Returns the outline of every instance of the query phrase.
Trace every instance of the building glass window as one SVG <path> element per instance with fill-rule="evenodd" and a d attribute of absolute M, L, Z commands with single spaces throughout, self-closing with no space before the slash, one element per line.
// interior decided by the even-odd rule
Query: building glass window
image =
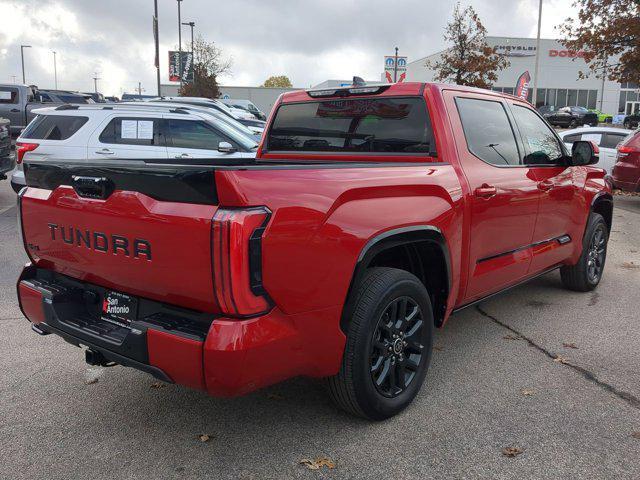
<path fill-rule="evenodd" d="M 510 87 L 504 87 L 503 89 L 503 93 L 509 94 L 513 95 L 514 93 L 514 88 Z"/>
<path fill-rule="evenodd" d="M 556 106 L 556 89 L 547 89 L 546 104 Z"/>
<path fill-rule="evenodd" d="M 557 96 L 555 105 L 559 107 L 562 107 L 567 105 L 567 90 L 565 89 L 558 89 L 557 92 Z"/>
<path fill-rule="evenodd" d="M 623 90 L 624 91 L 620 91 L 619 104 L 618 111 L 619 113 L 623 113 L 625 111 L 626 99 L 626 94 L 627 92 Z"/>
<path fill-rule="evenodd" d="M 527 97 L 527 101 L 530 103 L 532 103 L 533 91 L 533 89 L 528 89 Z"/>
<path fill-rule="evenodd" d="M 547 104 L 546 99 L 546 89 L 541 89 L 540 87 L 537 91 L 536 107 L 542 106 Z"/>
<path fill-rule="evenodd" d="M 579 90 L 578 93 L 578 97 L 577 104 L 578 106 L 587 107 L 587 104 L 588 90 Z"/>
<path fill-rule="evenodd" d="M 569 89 L 567 95 L 567 100 L 566 105 L 569 106 L 576 106 L 577 104 L 577 90 L 573 89 Z"/>
<path fill-rule="evenodd" d="M 596 90 L 588 90 L 587 108 L 591 109 L 595 109 L 596 107 L 598 91 Z"/>

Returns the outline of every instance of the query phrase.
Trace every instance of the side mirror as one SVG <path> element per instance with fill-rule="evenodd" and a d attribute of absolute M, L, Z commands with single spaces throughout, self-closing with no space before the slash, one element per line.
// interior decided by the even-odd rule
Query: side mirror
<path fill-rule="evenodd" d="M 571 166 L 581 166 L 597 164 L 599 160 L 599 148 L 593 141 L 577 141 L 572 144 Z"/>
<path fill-rule="evenodd" d="M 223 141 L 218 143 L 218 151 L 222 153 L 235 153 L 237 150 L 233 145 L 228 142 Z"/>

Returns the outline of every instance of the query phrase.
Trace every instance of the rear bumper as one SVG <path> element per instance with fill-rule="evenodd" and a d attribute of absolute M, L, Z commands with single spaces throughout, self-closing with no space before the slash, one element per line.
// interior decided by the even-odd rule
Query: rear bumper
<path fill-rule="evenodd" d="M 339 327 L 340 306 L 292 316 L 275 309 L 264 316 L 246 320 L 224 319 L 161 304 L 139 297 L 137 318 L 130 327 L 113 328 L 112 324 L 102 321 L 96 306 L 102 304 L 105 289 L 28 265 L 18 281 L 18 296 L 22 312 L 41 332 L 57 334 L 73 345 L 86 347 L 111 361 L 144 371 L 163 381 L 173 382 L 205 391 L 214 396 L 236 396 L 299 375 L 322 377 L 337 373 L 341 361 L 345 338 Z"/>

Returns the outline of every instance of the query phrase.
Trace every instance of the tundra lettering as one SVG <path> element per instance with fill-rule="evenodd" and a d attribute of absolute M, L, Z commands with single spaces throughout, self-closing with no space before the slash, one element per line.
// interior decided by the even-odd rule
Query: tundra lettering
<path fill-rule="evenodd" d="M 356 78 L 353 86 L 284 93 L 273 108 L 255 158 L 172 159 L 171 163 L 127 162 L 106 158 L 83 164 L 29 159 L 24 162 L 27 186 L 19 196 L 22 230 L 30 261 L 18 281 L 21 310 L 39 333 L 53 333 L 99 353 L 86 355 L 90 363 L 129 365 L 162 379 L 219 396 L 238 396 L 299 375 L 325 379 L 332 401 L 349 413 L 377 421 L 395 415 L 410 404 L 426 381 L 435 328 L 443 327 L 455 312 L 533 278 L 557 270 L 566 289 L 576 291 L 595 290 L 603 276 L 613 208 L 611 187 L 598 162 L 598 147 L 587 141 L 575 141 L 571 152 L 530 104 L 514 96 L 462 86 L 418 83 L 363 85 Z M 114 186 L 97 199 L 77 195 L 73 178 L 100 178 Z"/>
<path fill-rule="evenodd" d="M 130 242 L 128 238 L 124 236 L 113 234 L 109 237 L 105 234 L 100 232 L 91 232 L 88 230 L 81 230 L 72 226 L 59 226 L 58 224 L 48 223 L 51 240 L 56 240 L 56 231 L 60 230 L 62 242 L 72 245 L 74 244 L 74 237 L 76 246 L 83 246 L 90 249 L 106 253 L 111 249 L 112 253 L 116 254 L 120 253 L 126 256 L 130 256 L 130 252 L 129 248 Z M 149 262 L 152 258 L 151 249 L 151 244 L 147 240 L 135 238 L 132 243 L 133 245 L 133 258 L 141 258 L 143 255 Z M 93 239 L 93 244 L 90 240 Z"/>

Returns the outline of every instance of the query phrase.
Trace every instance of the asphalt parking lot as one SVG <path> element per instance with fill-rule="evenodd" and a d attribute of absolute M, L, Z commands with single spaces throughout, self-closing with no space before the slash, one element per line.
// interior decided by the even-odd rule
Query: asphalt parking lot
<path fill-rule="evenodd" d="M 640 198 L 617 198 L 607 268 L 598 291 L 579 295 L 562 289 L 557 271 L 457 315 L 437 334 L 433 362 L 421 394 L 410 408 L 394 419 L 373 424 L 338 412 L 328 401 L 319 382 L 298 378 L 239 399 L 215 399 L 173 384 L 159 387 L 154 379 L 132 369 L 87 367 L 81 351 L 55 336 L 40 337 L 33 333 L 19 311 L 15 297 L 15 281 L 25 257 L 16 230 L 15 196 L 5 180 L 0 183 L 0 390 L 0 479 L 128 478 L 498 478 L 640 478 L 640 250 Z M 336 466 L 309 471 L 300 460 L 328 457 Z M 523 451 L 512 459 L 501 452 L 511 446 Z M 210 438 L 204 443 L 198 436 L 205 434 Z"/>

